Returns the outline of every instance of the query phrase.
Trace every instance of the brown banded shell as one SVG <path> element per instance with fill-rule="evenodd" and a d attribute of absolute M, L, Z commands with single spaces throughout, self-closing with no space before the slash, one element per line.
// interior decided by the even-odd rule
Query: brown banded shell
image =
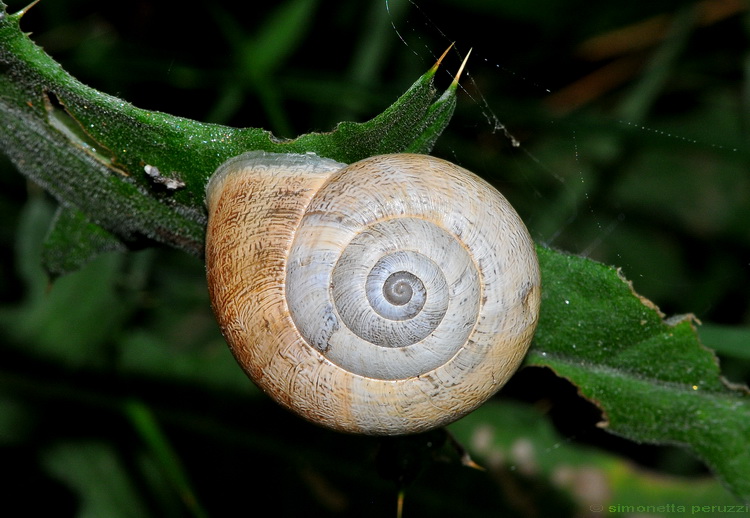
<path fill-rule="evenodd" d="M 540 274 L 533 243 L 522 221 L 504 197 L 491 186 L 463 168 L 427 155 L 402 154 L 375 156 L 348 166 L 312 155 L 251 152 L 231 159 L 216 170 L 206 189 L 209 218 L 206 247 L 207 276 L 213 309 L 235 357 L 255 383 L 280 403 L 312 421 L 340 431 L 384 435 L 414 433 L 445 425 L 463 416 L 491 397 L 519 366 L 529 346 L 537 322 L 540 296 Z"/>

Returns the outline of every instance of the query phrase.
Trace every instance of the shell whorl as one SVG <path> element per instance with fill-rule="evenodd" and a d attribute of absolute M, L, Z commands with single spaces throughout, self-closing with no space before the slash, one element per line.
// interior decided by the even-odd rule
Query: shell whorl
<path fill-rule="evenodd" d="M 501 194 L 472 173 L 442 160 L 423 155 L 386 155 L 373 157 L 347 166 L 311 155 L 283 155 L 253 152 L 234 158 L 220 167 L 207 186 L 209 217 L 206 253 L 209 287 L 215 313 L 235 356 L 253 380 L 280 402 L 312 421 L 343 431 L 377 434 L 414 433 L 446 424 L 470 412 L 497 391 L 519 365 L 529 345 L 538 317 L 540 277 L 533 244 L 519 217 Z"/>

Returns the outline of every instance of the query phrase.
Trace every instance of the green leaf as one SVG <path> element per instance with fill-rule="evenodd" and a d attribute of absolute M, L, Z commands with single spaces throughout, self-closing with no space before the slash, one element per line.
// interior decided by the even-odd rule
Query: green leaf
<path fill-rule="evenodd" d="M 516 483 L 511 485 L 519 490 L 515 496 L 517 501 L 530 500 L 537 516 L 591 516 L 592 506 L 640 506 L 643 510 L 649 505 L 656 509 L 667 504 L 687 509 L 686 515 L 694 506 L 713 505 L 736 505 L 736 498 L 717 481 L 709 476 L 684 477 L 646 470 L 631 461 L 596 448 L 586 447 L 559 434 L 549 420 L 544 418 L 539 409 L 514 402 L 493 400 L 468 416 L 448 427 L 458 440 L 468 448 L 474 461 L 487 470 L 496 478 L 511 478 Z M 565 513 L 561 508 L 561 497 L 549 498 L 556 493 L 564 493 L 574 508 L 573 512 Z M 547 490 L 552 494 L 539 499 L 539 488 L 545 484 L 551 485 Z"/>
<path fill-rule="evenodd" d="M 699 329 L 699 333 L 702 341 L 713 349 L 722 354 L 746 360 L 750 360 L 750 329 L 717 325 L 702 325 Z"/>
<path fill-rule="evenodd" d="M 71 273 L 80 269 L 84 265 L 102 253 L 116 251 L 125 251 L 124 245 L 113 235 L 101 227 L 89 221 L 87 217 L 81 212 L 60 207 L 57 212 L 42 250 L 42 263 L 46 271 L 55 276 Z"/>
<path fill-rule="evenodd" d="M 601 425 L 611 432 L 638 442 L 684 445 L 700 457 L 735 494 L 750 501 L 750 398 L 747 389 L 730 386 L 721 376 L 714 353 L 701 345 L 696 332 L 694 318 L 689 315 L 666 319 L 652 303 L 636 294 L 618 270 L 586 259 L 537 247 L 542 270 L 543 298 L 541 315 L 533 349 L 527 359 L 527 364 L 548 367 L 577 386 L 581 394 L 602 409 L 604 420 Z"/>
<path fill-rule="evenodd" d="M 290 135 L 288 118 L 284 113 L 277 85 L 274 81 L 274 74 L 282 65 L 286 59 L 299 45 L 312 17 L 317 3 L 315 0 L 290 0 L 277 7 L 265 20 L 257 34 L 247 35 L 246 26 L 229 14 L 214 8 L 234 55 L 235 66 L 238 72 L 228 80 L 222 89 L 224 93 L 219 104 L 218 114 L 237 103 L 245 95 L 249 93 L 258 100 L 265 109 L 272 127 L 283 135 Z"/>
<path fill-rule="evenodd" d="M 94 442 L 70 442 L 56 445 L 42 452 L 42 462 L 50 473 L 76 491 L 81 499 L 80 508 L 76 514 L 76 518 L 97 518 L 101 517 L 120 518 L 140 518 L 152 515 L 123 463 L 111 445 Z"/>
<path fill-rule="evenodd" d="M 263 25 L 262 30 L 254 37 L 250 50 L 255 56 L 250 63 L 252 67 L 250 73 L 256 77 L 264 76 L 279 66 L 298 44 L 304 34 L 303 30 L 309 26 L 308 22 L 313 13 L 313 8 L 317 2 L 313 0 L 291 0 L 282 4 Z"/>
<path fill-rule="evenodd" d="M 102 229 L 128 245 L 140 246 L 144 239 L 163 243 L 202 256 L 205 223 L 204 184 L 216 167 L 230 157 L 254 149 L 277 152 L 314 153 L 348 163 L 377 154 L 402 151 L 427 152 L 450 120 L 455 104 L 455 87 L 437 100 L 432 82 L 436 66 L 424 74 L 391 106 L 367 123 L 340 123 L 331 133 L 310 133 L 288 141 L 276 138 L 270 132 L 256 128 L 239 129 L 198 122 L 162 113 L 143 110 L 83 85 L 68 74 L 21 31 L 19 25 L 24 11 L 11 15 L 5 14 L 5 5 L 0 1 L 0 123 L 5 129 L 0 135 L 0 149 L 10 157 L 20 171 L 49 191 L 67 209 L 84 216 L 98 233 Z M 148 165 L 160 178 L 173 180 L 178 187 L 169 188 L 144 172 Z M 288 4 L 296 12 L 305 12 L 307 1 Z M 60 245 L 55 244 L 55 254 L 59 255 Z M 63 269 L 75 267 L 75 260 Z M 68 245 L 75 247 L 75 240 L 71 238 Z"/>
<path fill-rule="evenodd" d="M 82 228 L 91 225 L 89 233 L 102 231 L 131 247 L 150 239 L 200 256 L 205 222 L 203 190 L 206 179 L 224 159 L 251 149 L 316 153 L 348 163 L 376 153 L 405 151 L 427 152 L 450 119 L 455 103 L 455 88 L 437 99 L 432 83 L 434 68 L 422 76 L 389 108 L 367 123 L 341 123 L 333 132 L 304 135 L 292 140 L 281 140 L 258 128 L 235 129 L 143 110 L 89 88 L 75 80 L 19 30 L 22 13 L 7 15 L 0 1 L 0 124 L 0 146 L 24 173 L 53 194 L 64 208 L 62 230 L 54 229 L 48 255 L 61 257 L 67 246 L 73 248 Z M 587 260 L 540 248 L 544 285 L 544 301 L 536 341 L 527 364 L 545 366 L 572 381 L 586 397 L 603 409 L 607 430 L 639 442 L 683 444 L 703 459 L 735 494 L 750 500 L 749 417 L 747 392 L 729 387 L 722 379 L 714 356 L 700 345 L 691 317 L 666 320 L 653 305 L 639 297 L 614 269 Z M 672 64 L 684 41 L 684 29 L 692 22 L 686 14 L 675 28 L 667 49 L 632 95 L 638 98 L 623 109 L 638 121 L 665 81 L 657 64 Z M 100 328 L 112 326 L 92 312 L 80 320 L 94 323 L 92 334 L 75 343 L 104 343 Z M 60 268 L 74 268 L 102 249 L 91 235 L 85 247 Z M 86 305 L 100 308 L 123 306 L 109 290 L 99 290 Z M 126 370 L 156 345 L 144 342 L 124 356 Z M 43 314 L 34 314 L 36 304 L 28 303 L 26 313 L 37 328 L 51 329 Z M 185 186 L 173 189 L 145 174 L 144 166 L 155 166 L 159 177 Z M 75 364 L 99 366 L 104 360 L 84 360 L 83 349 L 72 349 Z M 290 37 L 273 62 L 263 64 L 272 71 L 295 43 Z M 118 265 L 102 261 L 100 279 L 114 279 Z M 138 373 L 163 374 L 164 356 Z M 53 345 L 54 339 L 45 340 L 29 334 L 25 340 Z M 82 285 L 66 291 L 69 296 L 87 292 Z M 27 324 L 7 314 L 17 330 Z M 173 370 L 185 378 L 192 374 L 178 365 Z M 308 2 L 291 0 L 284 6 L 305 6 Z"/>
<path fill-rule="evenodd" d="M 176 489 L 185 505 L 190 511 L 191 515 L 200 518 L 208 516 L 200 504 L 192 488 L 187 474 L 177 454 L 161 428 L 150 408 L 140 401 L 130 400 L 125 403 L 124 410 L 129 419 L 141 438 L 147 445 L 153 458 L 155 459 L 167 478 Z"/>
<path fill-rule="evenodd" d="M 53 209 L 49 200 L 37 195 L 29 200 L 22 215 L 18 233 L 16 261 L 22 272 L 26 286 L 24 298 L 16 307 L 0 307 L 0 326 L 5 331 L 6 345 L 13 345 L 35 356 L 53 361 L 60 365 L 78 368 L 100 368 L 109 363 L 111 351 L 104 344 L 112 339 L 132 310 L 135 298 L 125 296 L 117 282 L 123 279 L 122 267 L 126 257 L 121 254 L 106 254 L 89 263 L 86 268 L 59 279 L 51 287 L 40 265 L 43 238 L 53 216 Z"/>

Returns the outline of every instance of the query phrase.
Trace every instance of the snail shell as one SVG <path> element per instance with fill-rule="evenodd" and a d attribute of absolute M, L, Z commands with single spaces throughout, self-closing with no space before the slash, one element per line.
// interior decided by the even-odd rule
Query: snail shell
<path fill-rule="evenodd" d="M 224 335 L 239 363 L 255 383 L 280 403 L 311 421 L 340 431 L 382 435 L 414 433 L 445 425 L 463 416 L 491 397 L 515 371 L 527 351 L 537 322 L 540 297 L 540 274 L 533 243 L 522 221 L 504 197 L 484 181 L 463 168 L 427 155 L 400 154 L 377 156 L 347 165 L 313 155 L 250 152 L 231 159 L 218 168 L 207 185 L 208 226 L 206 248 L 207 275 L 212 305 Z"/>

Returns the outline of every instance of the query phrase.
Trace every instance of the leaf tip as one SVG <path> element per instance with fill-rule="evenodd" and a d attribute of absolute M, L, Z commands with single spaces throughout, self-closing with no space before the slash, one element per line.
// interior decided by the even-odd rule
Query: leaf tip
<path fill-rule="evenodd" d="M 20 20 L 30 9 L 40 2 L 40 0 L 33 0 L 30 4 L 13 14 L 12 16 Z"/>
<path fill-rule="evenodd" d="M 454 42 L 450 44 L 450 45 L 443 53 L 438 59 L 431 69 L 430 70 L 430 74 L 434 74 L 440 66 L 443 60 L 451 49 L 452 49 L 455 43 Z"/>
<path fill-rule="evenodd" d="M 453 81 L 449 87 L 454 90 L 457 89 L 459 82 L 461 76 L 467 63 L 473 49 L 470 49 L 462 62 L 456 75 Z"/>

